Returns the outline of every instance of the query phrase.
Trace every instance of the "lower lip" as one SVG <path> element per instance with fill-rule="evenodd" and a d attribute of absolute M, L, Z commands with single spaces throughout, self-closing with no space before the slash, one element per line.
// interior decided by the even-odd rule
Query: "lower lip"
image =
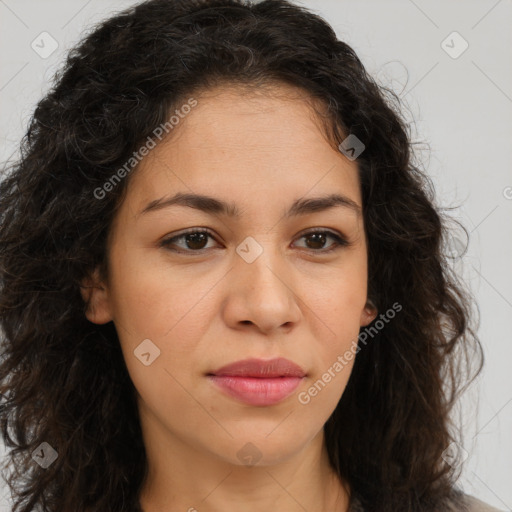
<path fill-rule="evenodd" d="M 275 404 L 283 400 L 293 393 L 303 379 L 300 377 L 287 377 L 263 378 L 232 376 L 220 376 L 212 375 L 208 377 L 227 394 L 244 402 L 250 405 L 257 406 L 266 406 Z"/>

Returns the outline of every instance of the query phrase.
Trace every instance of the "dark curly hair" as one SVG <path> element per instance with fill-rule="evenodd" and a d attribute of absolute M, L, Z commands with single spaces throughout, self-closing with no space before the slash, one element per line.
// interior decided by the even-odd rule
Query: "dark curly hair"
<path fill-rule="evenodd" d="M 150 0 L 125 10 L 96 26 L 69 54 L 49 93 L 38 103 L 21 144 L 20 158 L 4 164 L 0 192 L 0 319 L 2 328 L 0 378 L 2 436 L 9 453 L 10 474 L 4 476 L 16 500 L 13 511 L 140 511 L 139 494 L 146 475 L 146 458 L 133 385 L 126 368 L 114 324 L 95 325 L 87 320 L 80 285 L 98 266 L 106 276 L 108 232 L 132 176 L 125 178 L 100 200 L 94 194 L 183 100 L 193 94 L 225 83 L 260 88 L 266 84 L 287 83 L 305 91 L 324 106 L 322 118 L 328 140 L 336 147 L 351 133 L 367 147 L 357 159 L 368 245 L 368 297 L 380 312 L 399 302 L 404 309 L 359 352 L 344 394 L 324 427 L 330 465 L 350 484 L 352 501 L 356 499 L 369 511 L 438 511 L 457 490 L 455 469 L 443 461 L 442 452 L 462 435 L 451 416 L 454 403 L 483 367 L 483 352 L 472 323 L 474 299 L 454 270 L 444 245 L 449 235 L 448 216 L 436 205 L 431 181 L 415 160 L 408 125 L 402 117 L 398 95 L 372 79 L 351 47 L 337 39 L 333 29 L 317 14 L 284 0 L 266 0 L 255 5 L 243 0 Z M 57 451 L 59 457 L 45 470 L 31 456 L 45 441 Z"/>

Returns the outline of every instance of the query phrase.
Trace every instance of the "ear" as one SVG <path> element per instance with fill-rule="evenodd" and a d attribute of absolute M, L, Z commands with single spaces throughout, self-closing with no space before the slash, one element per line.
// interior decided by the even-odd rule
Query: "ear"
<path fill-rule="evenodd" d="M 81 294 L 87 306 L 86 313 L 86 317 L 90 322 L 98 324 L 105 324 L 112 320 L 111 308 L 108 294 L 108 290 L 105 284 L 99 279 L 99 268 L 97 267 L 91 275 L 82 280 L 82 283 L 80 288 Z"/>
<path fill-rule="evenodd" d="M 370 323 L 377 317 L 378 311 L 371 300 L 367 300 L 366 304 L 361 313 L 360 322 L 361 327 L 366 326 Z"/>

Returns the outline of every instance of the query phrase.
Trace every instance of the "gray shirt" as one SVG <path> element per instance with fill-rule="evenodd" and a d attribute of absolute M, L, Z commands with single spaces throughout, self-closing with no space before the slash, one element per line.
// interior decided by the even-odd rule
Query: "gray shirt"
<path fill-rule="evenodd" d="M 463 498 L 465 502 L 467 508 L 465 509 L 460 507 L 460 505 L 451 504 L 447 504 L 446 509 L 442 512 L 503 512 L 490 506 L 474 497 L 468 495 L 464 495 Z M 355 501 L 351 508 L 350 507 L 350 512 L 365 512 L 364 509 L 358 500 Z"/>
<path fill-rule="evenodd" d="M 488 505 L 485 503 L 471 496 L 467 496 L 469 511 L 472 512 L 502 512 L 497 509 Z"/>

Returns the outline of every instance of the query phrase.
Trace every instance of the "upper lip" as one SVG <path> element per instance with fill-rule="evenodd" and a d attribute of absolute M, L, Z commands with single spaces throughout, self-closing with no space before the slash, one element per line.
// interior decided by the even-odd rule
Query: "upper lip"
<path fill-rule="evenodd" d="M 237 376 L 265 378 L 282 377 L 303 377 L 307 374 L 302 368 L 293 362 L 285 358 L 277 358 L 269 360 L 251 358 L 231 363 L 210 373 L 210 375 L 223 376 Z"/>

